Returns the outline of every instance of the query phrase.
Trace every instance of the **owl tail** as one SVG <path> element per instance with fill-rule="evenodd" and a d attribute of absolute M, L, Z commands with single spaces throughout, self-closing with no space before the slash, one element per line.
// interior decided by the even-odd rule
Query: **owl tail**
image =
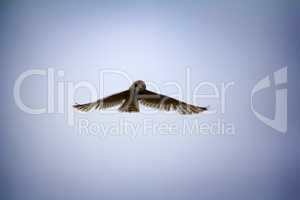
<path fill-rule="evenodd" d="M 126 101 L 120 106 L 119 111 L 122 112 L 139 112 L 139 106 L 138 102 L 135 102 L 129 103 Z"/>

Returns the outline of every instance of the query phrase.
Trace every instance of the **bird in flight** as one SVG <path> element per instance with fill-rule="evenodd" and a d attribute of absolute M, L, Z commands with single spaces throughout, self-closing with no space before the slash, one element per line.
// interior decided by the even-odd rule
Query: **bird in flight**
<path fill-rule="evenodd" d="M 139 112 L 139 103 L 143 104 L 142 105 L 150 107 L 167 111 L 175 110 L 181 114 L 188 114 L 199 113 L 207 110 L 207 107 L 201 107 L 189 104 L 170 97 L 147 90 L 144 81 L 138 80 L 133 83 L 128 90 L 123 91 L 93 102 L 88 103 L 84 104 L 75 104 L 73 107 L 81 111 L 87 112 L 94 108 L 95 109 L 103 109 L 119 105 L 122 105 L 117 109 L 122 112 Z"/>

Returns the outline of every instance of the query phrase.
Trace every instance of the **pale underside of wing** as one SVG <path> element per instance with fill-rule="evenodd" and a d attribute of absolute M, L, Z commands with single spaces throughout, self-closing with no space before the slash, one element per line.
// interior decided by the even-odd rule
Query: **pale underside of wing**
<path fill-rule="evenodd" d="M 151 91 L 145 90 L 139 95 L 139 102 L 144 105 L 150 107 L 167 111 L 175 110 L 181 114 L 188 114 L 199 113 L 207 110 L 207 108 L 205 107 L 201 107 L 189 104 L 167 96 L 159 94 L 156 93 Z"/>
<path fill-rule="evenodd" d="M 75 104 L 73 107 L 81 111 L 85 112 L 89 111 L 94 108 L 97 109 L 103 109 L 108 108 L 122 104 L 129 95 L 129 90 L 127 90 L 122 92 L 121 92 L 98 100 L 97 101 L 84 104 Z"/>

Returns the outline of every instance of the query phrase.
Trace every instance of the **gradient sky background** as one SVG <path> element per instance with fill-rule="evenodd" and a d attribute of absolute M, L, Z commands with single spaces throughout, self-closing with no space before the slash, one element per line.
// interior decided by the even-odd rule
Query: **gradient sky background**
<path fill-rule="evenodd" d="M 300 48 L 300 2 L 290 0 L 204 1 L 0 1 L 0 19 L 1 31 L 0 42 L 1 98 L 0 183 L 1 199 L 168 199 L 300 199 L 300 178 L 299 174 L 300 162 L 299 80 Z M 85 118 L 93 122 L 104 122 L 108 126 L 118 119 L 127 119 L 136 123 L 141 122 L 144 118 L 181 125 L 182 120 L 214 121 L 220 119 L 235 124 L 236 136 L 165 136 L 155 132 L 155 136 L 142 136 L 132 139 L 126 135 L 101 139 L 97 136 L 80 136 L 75 127 L 67 125 L 67 115 L 57 113 L 57 101 L 54 114 L 31 115 L 23 112 L 16 106 L 13 96 L 14 83 L 21 73 L 30 69 L 45 69 L 63 70 L 66 76 L 54 78 L 56 82 L 78 82 L 83 80 L 98 85 L 100 69 L 122 70 L 134 80 L 140 79 L 163 86 L 166 81 L 176 81 L 184 86 L 186 65 L 190 67 L 192 88 L 202 81 L 209 81 L 217 84 L 232 81 L 236 83 L 227 95 L 226 112 L 207 115 L 182 116 L 174 114 L 158 113 L 152 115 L 136 114 L 103 114 L 96 112 L 85 114 L 75 113 L 75 119 Z M 260 79 L 288 65 L 288 132 L 284 135 L 260 122 L 250 110 L 250 95 L 253 87 Z M 47 86 L 45 77 L 34 77 L 24 83 L 21 95 L 26 103 L 35 107 L 47 105 Z M 270 117 L 274 114 L 274 88 L 272 87 L 257 95 L 255 103 L 256 109 Z M 119 77 L 107 76 L 104 94 L 109 94 L 127 88 L 130 84 Z M 74 99 L 79 102 L 89 101 L 88 93 L 80 89 Z M 202 100 L 199 104 L 218 106 L 213 100 Z M 162 86 L 162 92 L 172 96 L 172 91 Z M 65 100 L 65 111 L 69 107 Z"/>

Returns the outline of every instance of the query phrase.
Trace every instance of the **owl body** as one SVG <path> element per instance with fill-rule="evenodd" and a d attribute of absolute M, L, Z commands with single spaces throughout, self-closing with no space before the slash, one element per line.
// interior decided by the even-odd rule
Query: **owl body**
<path fill-rule="evenodd" d="M 134 89 L 130 89 L 129 97 L 126 99 L 125 100 L 123 103 L 118 109 L 120 112 L 139 112 L 139 107 L 138 96 L 135 92 Z"/>

